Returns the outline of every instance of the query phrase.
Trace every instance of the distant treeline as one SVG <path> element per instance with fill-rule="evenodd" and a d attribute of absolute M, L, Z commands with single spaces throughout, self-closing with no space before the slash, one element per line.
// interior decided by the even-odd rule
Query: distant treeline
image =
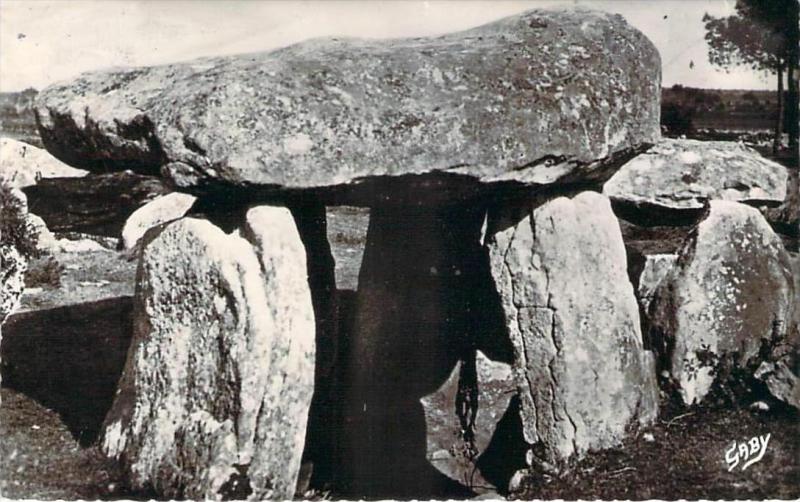
<path fill-rule="evenodd" d="M 0 135 L 6 136 L 32 144 L 36 146 L 42 146 L 35 122 L 35 117 L 33 111 L 34 100 L 38 92 L 34 89 L 27 89 L 21 92 L 0 93 Z"/>
<path fill-rule="evenodd" d="M 677 84 L 669 88 L 662 89 L 662 111 L 661 122 L 666 134 L 671 136 L 690 135 L 700 129 L 712 129 L 726 131 L 774 131 L 778 109 L 776 91 L 758 90 L 724 90 L 691 88 Z"/>

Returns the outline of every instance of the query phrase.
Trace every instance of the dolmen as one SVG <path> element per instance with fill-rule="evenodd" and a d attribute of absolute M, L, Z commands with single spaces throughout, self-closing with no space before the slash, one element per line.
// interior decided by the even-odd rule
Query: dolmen
<path fill-rule="evenodd" d="M 202 59 L 180 64 L 86 73 L 70 83 L 53 85 L 39 95 L 35 114 L 45 147 L 65 163 L 91 171 L 127 170 L 160 177 L 171 187 L 196 198 L 187 216 L 153 226 L 141 239 L 134 312 L 134 335 L 117 395 L 105 422 L 101 449 L 124 467 L 131 485 L 173 498 L 292 498 L 307 442 L 323 441 L 314 462 L 336 460 L 342 488 L 357 497 L 474 494 L 488 487 L 503 492 L 517 468 L 558 473 L 590 451 L 614 447 L 658 414 L 657 358 L 643 338 L 640 309 L 628 269 L 623 232 L 602 185 L 625 164 L 660 143 L 660 57 L 651 42 L 616 14 L 533 10 L 462 32 L 435 37 L 386 40 L 319 38 L 270 52 Z M 369 207 L 370 219 L 351 325 L 342 326 L 331 251 L 326 236 L 325 208 L 336 204 Z M 673 289 L 702 265 L 679 259 Z M 763 188 L 770 197 L 781 190 L 780 179 Z M 336 409 L 311 410 L 318 398 Z M 331 431 L 331 438 L 317 438 L 311 428 Z M 784 316 L 785 303 L 767 305 Z M 659 326 L 685 323 L 666 318 Z"/>

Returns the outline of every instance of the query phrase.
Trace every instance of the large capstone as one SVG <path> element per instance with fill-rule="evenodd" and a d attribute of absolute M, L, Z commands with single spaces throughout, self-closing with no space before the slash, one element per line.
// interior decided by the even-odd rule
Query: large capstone
<path fill-rule="evenodd" d="M 261 207 L 249 210 L 241 232 L 227 235 L 208 221 L 186 218 L 147 233 L 140 261 L 134 305 L 134 332 L 129 355 L 112 409 L 106 417 L 102 447 L 105 453 L 121 462 L 134 489 L 150 488 L 167 498 L 292 498 L 297 480 L 313 386 L 315 328 L 303 246 L 288 209 Z"/>
<path fill-rule="evenodd" d="M 659 139 L 660 57 L 651 42 L 617 15 L 595 12 L 541 11 L 533 10 L 461 32 L 436 37 L 384 40 L 320 38 L 269 52 L 202 59 L 185 63 L 87 73 L 70 83 L 54 85 L 38 94 L 36 115 L 43 142 L 56 157 L 84 169 L 130 168 L 145 173 L 161 173 L 182 187 L 208 188 L 213 185 L 259 188 L 258 195 L 286 188 L 331 189 L 340 200 L 367 206 L 398 194 L 393 185 L 384 183 L 402 175 L 436 173 L 469 183 L 503 181 L 540 185 L 610 176 L 605 167 L 616 169 L 619 158 Z M 439 191 L 441 199 L 454 196 L 450 191 Z M 431 180 L 418 178 L 420 188 Z M 460 185 L 446 187 L 455 192 Z"/>
<path fill-rule="evenodd" d="M 785 338 L 793 308 L 796 301 L 790 261 L 781 241 L 758 210 L 740 203 L 724 201 L 711 201 L 709 213 L 698 225 L 680 252 L 676 263 L 656 291 L 650 311 L 650 338 L 660 352 L 685 404 L 700 402 L 708 393 L 716 380 L 721 382 L 735 370 L 753 370 L 771 349 Z"/>
<path fill-rule="evenodd" d="M 710 142 L 694 140 L 664 139 L 654 147 L 626 163 L 605 183 L 603 191 L 615 202 L 638 206 L 647 209 L 662 209 L 681 210 L 702 209 L 708 200 L 725 200 L 758 203 L 780 204 L 786 198 L 788 173 L 785 167 L 760 155 L 757 151 L 740 143 L 717 141 Z"/>
<path fill-rule="evenodd" d="M 489 221 L 489 243 L 492 275 L 501 298 L 507 330 L 513 344 L 525 439 L 533 448 L 536 463 L 557 467 L 570 457 L 584 455 L 587 451 L 619 445 L 629 427 L 651 422 L 657 414 L 657 392 L 655 380 L 655 362 L 651 353 L 643 348 L 638 307 L 632 286 L 627 276 L 625 251 L 619 226 L 606 197 L 592 192 L 584 192 L 572 198 L 559 197 L 529 210 L 500 212 Z"/>

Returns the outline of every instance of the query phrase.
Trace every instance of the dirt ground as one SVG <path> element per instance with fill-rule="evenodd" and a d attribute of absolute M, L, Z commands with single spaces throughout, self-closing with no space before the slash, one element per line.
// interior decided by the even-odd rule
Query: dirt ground
<path fill-rule="evenodd" d="M 26 294 L 21 309 L 3 327 L 2 354 L 3 384 L 0 411 L 0 495 L 5 498 L 60 499 L 148 499 L 150 494 L 129 492 L 118 469 L 101 455 L 95 444 L 102 420 L 111 403 L 130 338 L 131 299 L 136 265 L 125 253 L 104 250 L 81 253 L 61 253 L 57 259 L 65 266 L 60 288 L 42 288 Z M 559 480 L 543 477 L 530 480 L 517 495 L 523 498 L 560 499 L 731 499 L 800 499 L 800 420 L 797 413 L 772 403 L 768 412 L 747 408 L 754 396 L 739 408 L 724 404 L 689 410 L 665 408 L 656 425 L 638 432 L 620 448 L 592 454 Z M 337 282 L 340 289 L 355 289 L 368 216 L 364 210 L 346 209 L 329 215 L 329 237 L 337 263 Z M 763 460 L 744 471 L 726 469 L 725 452 L 733 442 L 769 433 L 771 437 Z"/>

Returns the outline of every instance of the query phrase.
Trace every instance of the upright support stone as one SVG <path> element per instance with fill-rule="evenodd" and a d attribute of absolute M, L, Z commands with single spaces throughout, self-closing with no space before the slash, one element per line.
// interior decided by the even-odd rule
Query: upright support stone
<path fill-rule="evenodd" d="M 491 218 L 488 241 L 492 274 L 501 297 L 507 327 L 515 352 L 515 369 L 519 386 L 525 439 L 533 446 L 539 462 L 557 467 L 570 457 L 619 444 L 631 424 L 646 424 L 655 418 L 658 409 L 653 356 L 642 347 L 638 309 L 632 286 L 627 277 L 625 251 L 618 224 L 605 196 L 585 191 L 571 199 L 557 198 L 519 216 L 504 222 Z"/>
<path fill-rule="evenodd" d="M 480 208 L 450 207 L 446 208 L 376 208 L 372 210 L 360 275 L 355 324 L 349 365 L 347 418 L 352 437 L 349 447 L 355 493 L 371 496 L 433 496 L 448 481 L 426 462 L 426 430 L 420 398 L 432 393 L 446 381 L 459 360 L 474 359 L 480 331 L 491 331 L 492 320 L 488 320 L 487 302 L 483 296 L 490 288 L 486 257 L 479 243 L 483 212 Z"/>
<path fill-rule="evenodd" d="M 218 499 L 226 497 L 292 498 L 303 448 L 308 409 L 313 389 L 314 325 L 311 297 L 306 278 L 305 252 L 287 209 L 262 207 L 249 210 L 241 236 L 225 233 L 207 221 L 186 218 L 147 233 L 140 261 L 134 305 L 134 330 L 132 343 L 115 402 L 105 421 L 102 448 L 107 455 L 121 462 L 134 489 L 152 488 L 161 496 Z"/>

